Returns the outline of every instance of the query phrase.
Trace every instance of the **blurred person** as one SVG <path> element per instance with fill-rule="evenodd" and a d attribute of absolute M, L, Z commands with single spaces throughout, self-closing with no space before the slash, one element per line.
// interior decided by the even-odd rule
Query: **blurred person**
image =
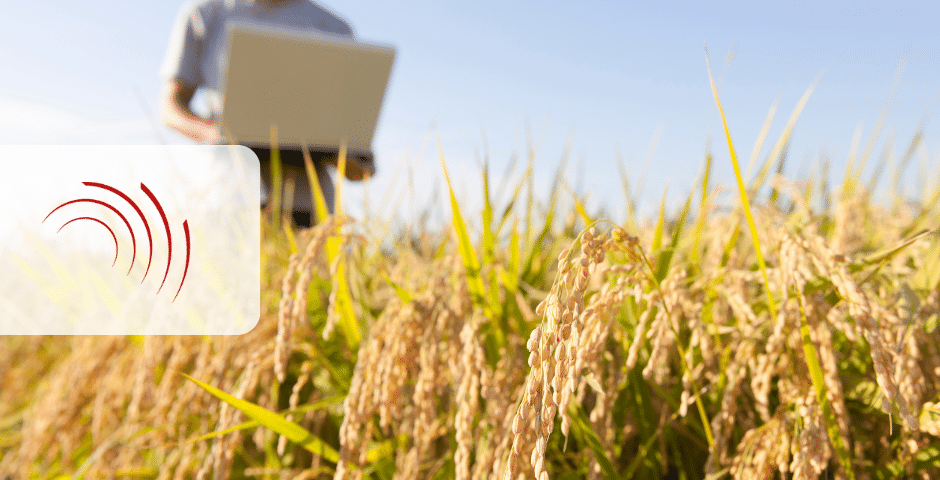
<path fill-rule="evenodd" d="M 233 21 L 245 22 L 257 25 L 321 31 L 354 39 L 353 31 L 347 22 L 327 9 L 309 0 L 198 0 L 186 4 L 180 11 L 171 35 L 168 49 L 160 73 L 163 84 L 161 99 L 161 118 L 167 126 L 201 143 L 208 144 L 226 143 L 218 122 L 222 107 L 223 68 L 226 57 L 227 25 Z M 309 184 L 301 150 L 281 148 L 280 153 L 284 183 L 291 179 L 295 187 L 293 194 L 293 222 L 299 227 L 307 228 L 315 222 Z M 334 205 L 333 185 L 326 165 L 336 165 L 336 151 L 311 151 L 318 180 L 331 213 Z M 249 146 L 259 158 L 262 183 L 262 208 L 272 198 L 270 148 Z M 373 158 L 349 156 L 346 163 L 346 178 L 357 182 L 375 173 Z M 203 117 L 193 111 L 192 100 L 198 89 L 203 89 L 208 105 L 208 116 Z"/>

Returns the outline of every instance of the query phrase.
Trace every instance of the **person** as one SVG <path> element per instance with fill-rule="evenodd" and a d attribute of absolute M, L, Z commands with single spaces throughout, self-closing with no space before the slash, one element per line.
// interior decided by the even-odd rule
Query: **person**
<path fill-rule="evenodd" d="M 226 142 L 218 122 L 222 106 L 223 65 L 226 53 L 226 26 L 233 21 L 246 22 L 264 26 L 287 27 L 297 29 L 313 29 L 354 39 L 353 30 L 347 22 L 327 9 L 309 0 L 197 0 L 184 6 L 178 15 L 160 73 L 163 80 L 161 99 L 161 118 L 167 126 L 198 142 L 206 144 L 221 144 Z M 314 223 L 313 206 L 302 151 L 293 149 L 279 149 L 284 183 L 293 182 L 293 222 L 299 227 L 309 227 Z M 317 177 L 330 211 L 333 212 L 333 187 L 327 165 L 336 165 L 336 152 L 311 151 Z M 272 183 L 270 161 L 270 148 L 265 146 L 249 146 L 260 159 L 262 208 L 271 199 Z M 372 156 L 349 157 L 346 163 L 346 178 L 357 182 L 375 173 Z M 204 90 L 209 112 L 205 117 L 194 112 L 192 105 L 193 98 L 198 89 Z"/>

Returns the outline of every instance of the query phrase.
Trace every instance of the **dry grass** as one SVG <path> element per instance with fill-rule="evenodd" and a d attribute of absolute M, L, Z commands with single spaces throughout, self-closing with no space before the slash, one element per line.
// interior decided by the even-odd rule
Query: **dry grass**
<path fill-rule="evenodd" d="M 628 229 L 606 222 L 594 222 L 577 200 L 569 212 L 555 202 L 545 211 L 515 194 L 511 208 L 491 205 L 488 192 L 481 234 L 472 242 L 454 201 L 455 222 L 447 232 L 420 231 L 388 251 L 361 226 L 340 215 L 289 239 L 265 219 L 262 320 L 251 333 L 236 337 L 6 337 L 0 341 L 0 472 L 19 478 L 83 475 L 90 478 L 536 478 L 902 478 L 940 477 L 940 353 L 935 330 L 940 312 L 938 193 L 929 191 L 918 201 L 877 203 L 850 173 L 841 189 L 831 196 L 827 178 L 772 179 L 773 197 L 752 197 L 754 238 L 763 248 L 759 262 L 740 209 L 723 214 L 712 186 L 703 183 L 701 211 Z M 183 373 L 278 415 L 263 417 L 222 400 L 179 374 Z M 352 301 L 353 325 L 337 306 L 343 287 Z M 301 426 L 307 438 L 294 437 L 279 421 Z M 526 218 L 545 218 L 545 224 L 530 224 Z M 847 470 L 836 443 L 845 447 Z"/>

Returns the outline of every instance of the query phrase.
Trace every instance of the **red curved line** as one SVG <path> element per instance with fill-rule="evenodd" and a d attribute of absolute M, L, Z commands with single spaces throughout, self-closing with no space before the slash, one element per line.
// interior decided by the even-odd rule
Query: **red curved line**
<path fill-rule="evenodd" d="M 115 251 L 114 260 L 112 264 L 112 268 L 116 263 L 116 259 L 117 261 L 119 251 L 118 242 L 114 233 L 112 229 L 106 224 L 102 221 L 96 218 L 90 217 L 78 217 L 67 222 L 60 227 L 57 233 L 61 231 L 65 226 L 75 221 L 84 219 L 88 220 L 92 220 L 99 223 L 107 229 L 113 238 L 115 247 Z"/>
<path fill-rule="evenodd" d="M 190 236 L 188 224 L 188 220 L 184 220 L 183 225 L 186 247 L 186 257 L 183 275 L 180 285 L 176 294 L 174 297 L 173 301 L 174 303 L 176 298 L 178 296 L 186 277 L 190 260 Z"/>
<path fill-rule="evenodd" d="M 136 241 L 134 233 L 126 217 L 112 205 L 106 202 L 94 199 L 85 198 L 65 202 L 54 209 L 45 217 L 41 223 L 44 223 L 54 212 L 63 207 L 70 204 L 82 202 L 94 203 L 107 207 L 120 217 L 125 224 L 130 234 L 132 241 L 132 247 L 136 253 Z"/>
<path fill-rule="evenodd" d="M 161 205 L 158 201 L 155 196 L 145 185 L 146 184 L 140 183 L 141 188 L 154 204 L 158 211 L 164 224 L 168 242 L 168 256 L 167 265 L 164 277 L 160 287 L 157 293 L 161 291 L 168 275 L 172 254 L 172 244 L 171 233 L 166 215 Z"/>
<path fill-rule="evenodd" d="M 141 282 L 142 284 L 150 270 L 153 253 L 153 245 L 152 236 L 149 224 L 142 211 L 134 201 L 125 194 L 117 189 L 105 184 L 94 182 L 83 182 L 84 185 L 94 187 L 102 188 L 118 195 L 132 206 L 142 220 L 146 230 L 148 238 L 148 243 L 150 255 L 149 255 L 147 268 Z M 134 248 L 131 265 L 128 272 L 129 273 L 134 264 L 136 256 L 136 248 Z"/>

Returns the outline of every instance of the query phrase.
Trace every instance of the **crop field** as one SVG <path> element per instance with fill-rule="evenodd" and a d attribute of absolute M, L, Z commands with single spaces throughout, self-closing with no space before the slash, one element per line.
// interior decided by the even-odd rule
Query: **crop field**
<path fill-rule="evenodd" d="M 227 337 L 0 337 L 0 478 L 519 479 L 847 479 L 940 478 L 940 186 L 935 181 L 913 198 L 904 195 L 899 176 L 920 150 L 921 131 L 896 154 L 893 168 L 862 176 L 875 154 L 861 142 L 854 147 L 841 182 L 830 182 L 826 167 L 801 179 L 781 178 L 790 132 L 809 91 L 782 134 L 746 181 L 730 133 L 721 147 L 734 165 L 738 185 L 720 186 L 712 182 L 713 155 L 704 157 L 701 178 L 678 212 L 642 220 L 630 201 L 626 219 L 607 219 L 587 209 L 558 174 L 549 202 L 537 202 L 532 183 L 533 153 L 526 174 L 497 195 L 485 170 L 483 211 L 470 211 L 450 192 L 443 205 L 453 221 L 437 231 L 416 227 L 401 235 L 377 218 L 365 225 L 343 214 L 340 183 L 336 213 L 310 230 L 294 231 L 276 211 L 262 217 L 262 314 L 258 326 L 247 335 Z M 891 193 L 877 202 L 873 191 L 881 185 Z M 623 176 L 628 199 L 631 179 Z M 753 151 L 762 151 L 763 133 Z"/>

